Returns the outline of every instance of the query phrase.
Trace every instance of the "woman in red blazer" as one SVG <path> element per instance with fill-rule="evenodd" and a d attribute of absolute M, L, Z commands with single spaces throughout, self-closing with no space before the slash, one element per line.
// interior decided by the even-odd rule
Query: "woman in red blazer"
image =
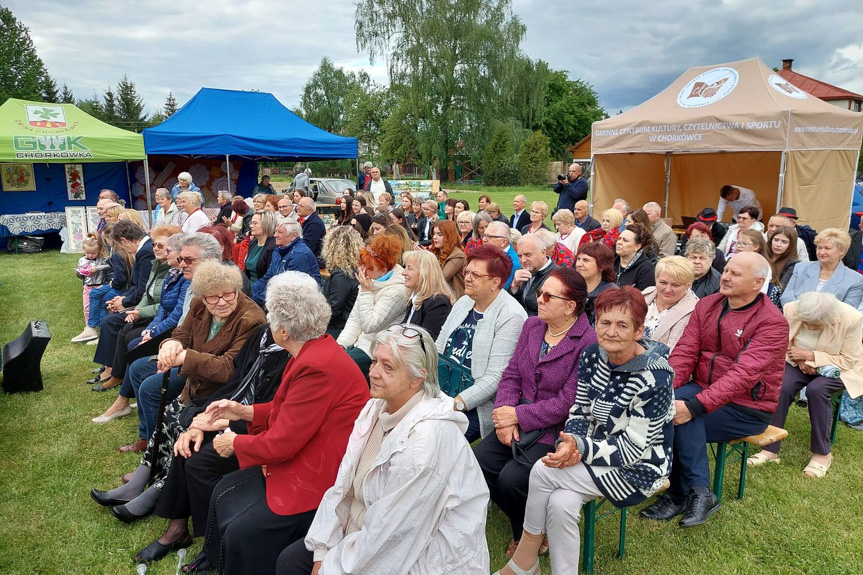
<path fill-rule="evenodd" d="M 221 419 L 247 421 L 250 435 L 238 435 L 229 430 L 214 438 L 213 446 L 222 457 L 237 456 L 241 470 L 227 476 L 217 485 L 212 498 L 205 547 L 210 564 L 226 574 L 252 573 L 261 574 L 273 573 L 279 553 L 296 540 L 304 537 L 325 491 L 333 484 L 355 420 L 369 398 L 368 386 L 363 375 L 343 349 L 325 332 L 330 318 L 330 307 L 318 289 L 308 289 L 306 274 L 288 271 L 273 278 L 268 286 L 266 304 L 274 341 L 293 355 L 286 368 L 281 385 L 271 403 L 244 405 L 228 400 L 212 403 L 207 410 L 212 422 Z"/>

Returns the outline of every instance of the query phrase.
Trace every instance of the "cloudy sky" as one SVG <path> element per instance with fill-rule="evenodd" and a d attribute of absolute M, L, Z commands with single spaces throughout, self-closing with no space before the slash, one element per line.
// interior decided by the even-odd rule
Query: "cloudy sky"
<path fill-rule="evenodd" d="M 0 0 L 30 31 L 38 53 L 59 85 L 67 83 L 79 98 L 102 92 L 126 74 L 135 82 L 150 109 L 161 107 L 170 90 L 182 105 L 201 87 L 271 91 L 289 108 L 298 104 L 303 84 L 325 55 L 344 68 L 366 69 L 375 80 L 386 83 L 386 71 L 379 61 L 372 67 L 366 54 L 357 53 L 354 31 L 355 8 L 352 0 L 303 1 L 291 0 L 198 0 Z M 512 0 L 513 12 L 528 26 L 522 48 L 526 54 L 593 84 L 609 114 L 635 106 L 654 95 L 687 68 L 758 57 L 771 66 L 780 67 L 782 58 L 795 58 L 794 70 L 863 94 L 863 8 L 858 0 L 663 0 L 654 3 L 641 0 Z"/>

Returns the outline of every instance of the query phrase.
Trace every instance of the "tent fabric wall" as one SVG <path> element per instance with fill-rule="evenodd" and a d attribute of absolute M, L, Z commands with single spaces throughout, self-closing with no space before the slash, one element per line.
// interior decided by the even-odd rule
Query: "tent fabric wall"
<path fill-rule="evenodd" d="M 762 206 L 765 221 L 775 212 L 781 160 L 781 152 L 750 152 L 746 153 L 706 154 L 672 154 L 670 179 L 669 212 L 665 217 L 671 217 L 675 224 L 682 224 L 681 216 L 694 216 L 706 207 L 717 207 L 719 199 L 719 189 L 726 184 L 739 185 L 753 190 Z M 731 210 L 726 210 L 723 221 L 731 222 Z"/>
<path fill-rule="evenodd" d="M 857 157 L 857 151 L 805 151 L 789 152 L 786 164 L 785 184 L 782 205 L 795 207 L 801 220 L 817 230 L 834 227 L 844 230 L 848 229 Z M 838 216 L 835 206 L 843 206 Z"/>
<path fill-rule="evenodd" d="M 114 190 L 129 204 L 128 185 L 125 163 L 91 163 L 82 165 L 86 195 L 86 201 L 68 200 L 64 164 L 34 164 L 34 175 L 36 183 L 36 191 L 26 192 L 0 192 L 0 214 L 18 214 L 30 211 L 61 212 L 68 206 L 91 206 L 96 204 L 100 190 L 106 188 Z"/>
<path fill-rule="evenodd" d="M 591 200 L 593 204 L 593 216 L 599 219 L 603 210 L 611 208 L 615 198 L 626 198 L 633 210 L 640 209 L 643 204 L 650 201 L 664 202 L 665 190 L 665 156 L 657 154 L 603 154 L 594 157 L 594 175 L 592 185 L 594 191 Z"/>

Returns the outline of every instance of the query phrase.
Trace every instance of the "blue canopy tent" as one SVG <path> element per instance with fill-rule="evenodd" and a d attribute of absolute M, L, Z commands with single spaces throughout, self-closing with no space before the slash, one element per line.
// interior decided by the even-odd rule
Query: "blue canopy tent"
<path fill-rule="evenodd" d="M 290 162 L 357 158 L 357 139 L 331 134 L 303 120 L 280 103 L 272 94 L 264 93 L 202 88 L 194 97 L 172 116 L 159 125 L 143 131 L 145 151 L 149 155 L 188 156 L 214 158 L 225 158 L 230 166 L 231 157 L 256 162 L 260 160 Z M 257 177 L 256 163 L 254 170 L 240 170 L 240 178 Z"/>

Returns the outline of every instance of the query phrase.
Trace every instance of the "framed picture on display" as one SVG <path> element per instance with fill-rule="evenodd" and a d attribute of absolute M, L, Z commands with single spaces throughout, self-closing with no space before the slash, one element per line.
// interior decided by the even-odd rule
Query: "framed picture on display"
<path fill-rule="evenodd" d="M 91 234 L 96 234 L 97 232 L 100 218 L 96 206 L 86 206 L 87 232 Z"/>
<path fill-rule="evenodd" d="M 33 164 L 15 164 L 5 163 L 0 165 L 0 181 L 2 181 L 2 188 L 4 192 L 36 191 L 36 185 L 33 168 Z"/>
<path fill-rule="evenodd" d="M 83 165 L 79 164 L 65 164 L 65 173 L 67 189 L 67 196 L 70 201 L 86 201 L 83 173 Z"/>
<path fill-rule="evenodd" d="M 83 253 L 83 243 L 87 236 L 87 216 L 85 207 L 67 207 L 65 209 L 66 218 L 67 240 L 66 248 L 69 253 Z"/>

